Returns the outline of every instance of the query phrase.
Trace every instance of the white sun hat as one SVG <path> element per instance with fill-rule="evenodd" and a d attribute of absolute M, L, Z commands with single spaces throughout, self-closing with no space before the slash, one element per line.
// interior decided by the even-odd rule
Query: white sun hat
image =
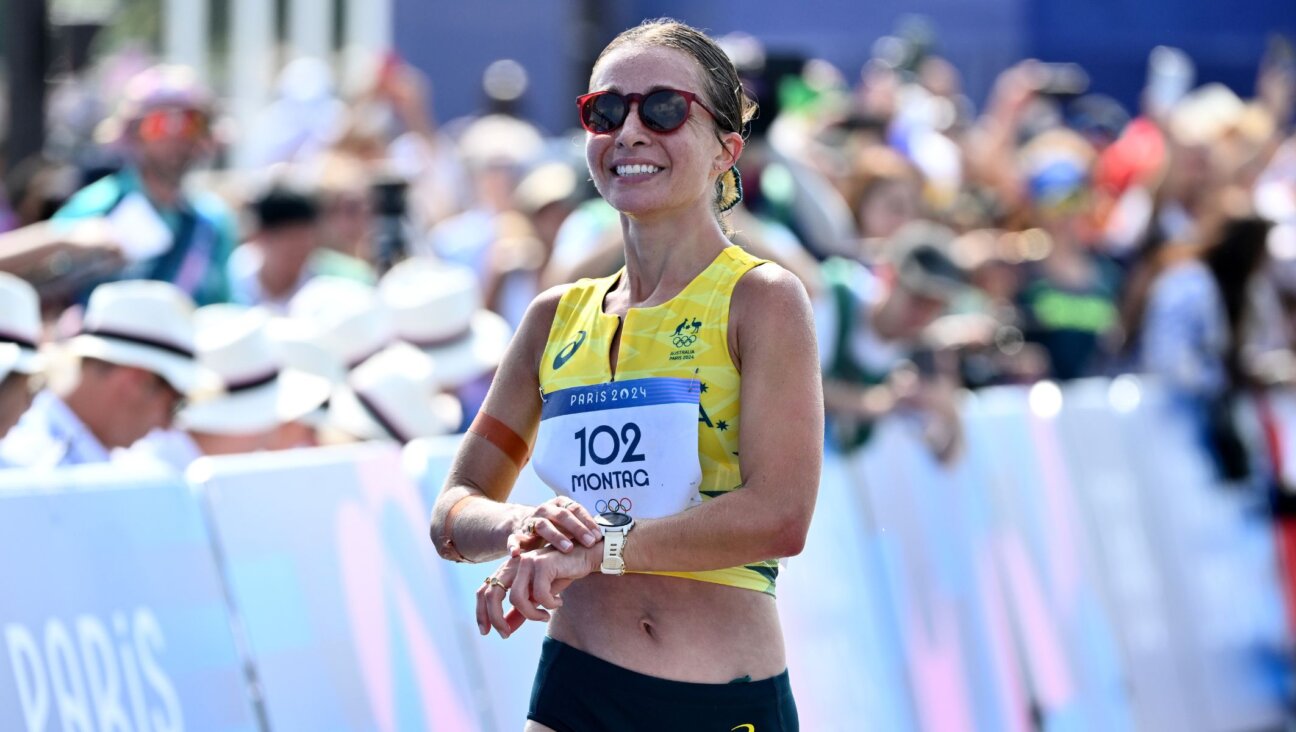
<path fill-rule="evenodd" d="M 337 381 L 342 380 L 347 372 L 395 341 L 396 335 L 391 314 L 384 305 L 373 286 L 357 281 L 339 277 L 321 276 L 312 279 L 290 300 L 288 318 L 277 318 L 270 326 L 271 337 L 287 365 L 327 376 Z"/>
<path fill-rule="evenodd" d="M 5 349 L 6 353 L 0 355 L 0 380 L 12 371 L 25 374 L 41 373 L 45 366 L 43 357 L 38 353 L 41 331 L 39 299 L 35 290 L 29 283 L 11 274 L 0 272 L 0 345 L 13 346 Z"/>
<path fill-rule="evenodd" d="M 379 283 L 380 295 L 392 315 L 398 337 L 435 359 L 437 379 L 444 388 L 456 388 L 492 371 L 500 364 L 511 335 L 507 322 L 500 316 L 483 308 L 480 287 L 472 269 L 421 257 L 405 260 L 391 269 Z"/>
<path fill-rule="evenodd" d="M 403 444 L 417 438 L 443 435 L 455 430 L 462 418 L 462 408 L 453 396 L 438 393 L 440 389 L 436 376 L 436 364 L 431 358 L 409 344 L 397 343 L 378 353 L 350 372 L 345 385 L 335 389 L 330 401 L 328 422 L 331 426 L 357 438 L 376 440 L 392 440 Z"/>
<path fill-rule="evenodd" d="M 244 434 L 262 432 L 283 424 L 299 420 L 322 406 L 329 397 L 332 386 L 327 378 L 295 370 L 282 368 L 266 332 L 269 315 L 265 310 L 234 305 L 211 305 L 199 309 L 195 315 L 196 343 L 199 363 L 220 376 L 225 390 L 213 398 L 193 403 L 177 415 L 176 426 L 192 431 L 215 434 Z"/>
<path fill-rule="evenodd" d="M 193 396 L 216 389 L 212 374 L 200 369 L 195 359 L 193 325 L 194 303 L 183 291 L 164 281 L 126 280 L 101 284 L 91 294 L 83 321 L 81 333 L 68 341 L 67 350 L 75 356 L 95 359 L 119 365 L 140 368 L 160 376 L 180 393 Z"/>

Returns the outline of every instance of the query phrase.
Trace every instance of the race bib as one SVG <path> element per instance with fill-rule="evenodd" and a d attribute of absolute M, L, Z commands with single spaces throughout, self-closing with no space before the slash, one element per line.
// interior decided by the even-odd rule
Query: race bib
<path fill-rule="evenodd" d="M 570 497 L 594 513 L 613 512 L 628 513 L 637 518 L 655 518 L 672 515 L 700 502 L 701 468 L 698 453 L 699 382 L 692 379 L 660 377 L 569 388 L 545 395 L 539 430 L 532 459 L 537 474 L 558 494 Z"/>

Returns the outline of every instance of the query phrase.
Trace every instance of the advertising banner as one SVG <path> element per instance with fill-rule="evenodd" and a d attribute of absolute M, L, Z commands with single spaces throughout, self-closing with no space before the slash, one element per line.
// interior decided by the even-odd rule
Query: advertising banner
<path fill-rule="evenodd" d="M 402 472 L 399 453 L 392 447 L 329 448 L 201 460 L 190 469 L 189 478 L 207 502 L 235 613 L 246 630 L 271 729 L 394 732 L 401 730 L 469 731 L 486 728 L 487 699 L 481 695 L 481 673 L 466 650 L 465 640 L 474 630 L 471 613 L 451 606 L 441 565 L 428 538 L 428 513 L 412 481 Z"/>
<path fill-rule="evenodd" d="M 969 456 L 980 476 L 977 482 L 993 507 L 992 531 L 996 556 L 1004 576 L 1004 597 L 1011 614 L 1021 665 L 1025 672 L 1033 710 L 1045 730 L 1132 730 L 1134 726 L 1116 631 L 1102 593 L 1093 556 L 1095 545 L 1085 525 L 1055 421 L 1062 406 L 1061 389 L 1046 383 L 1037 391 L 1004 388 L 983 390 L 965 414 Z"/>
<path fill-rule="evenodd" d="M 525 723 L 531 690 L 547 625 L 541 622 L 526 622 L 507 639 L 502 639 L 492 630 L 490 636 L 480 636 L 475 625 L 476 590 L 500 563 L 457 564 L 437 558 L 438 566 L 447 578 L 448 601 L 456 618 L 468 628 L 465 638 L 468 648 L 483 669 L 489 669 L 483 680 L 483 690 L 495 729 L 503 731 L 520 729 Z M 461 437 L 454 436 L 413 441 L 405 449 L 404 458 L 408 470 L 415 475 L 421 493 L 430 506 L 442 488 Z M 527 464 L 507 500 L 518 503 L 536 505 L 555 496 Z"/>
<path fill-rule="evenodd" d="M 964 459 L 949 467 L 937 463 L 920 440 L 916 424 L 904 418 L 881 422 L 870 442 L 853 461 L 855 481 L 867 498 L 865 518 L 878 542 L 908 682 L 918 714 L 918 729 L 957 732 L 1031 730 L 1023 671 L 1015 654 L 1013 616 L 1005 596 L 1006 578 L 998 556 L 993 515 L 971 460 Z"/>
<path fill-rule="evenodd" d="M 13 732 L 56 730 L 131 732 L 176 732 L 185 731 L 252 732 L 259 728 L 201 510 L 182 481 L 95 466 L 44 472 L 0 471 L 0 639 L 6 659 L 0 663 L 0 729 Z"/>

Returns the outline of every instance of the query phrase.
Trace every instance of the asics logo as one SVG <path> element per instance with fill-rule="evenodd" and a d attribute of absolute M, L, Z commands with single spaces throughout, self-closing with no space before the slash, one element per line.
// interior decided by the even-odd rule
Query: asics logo
<path fill-rule="evenodd" d="M 578 338 L 572 342 L 563 347 L 555 357 L 552 365 L 554 371 L 558 370 L 573 357 L 576 352 L 586 339 L 587 334 L 585 330 L 580 330 Z"/>

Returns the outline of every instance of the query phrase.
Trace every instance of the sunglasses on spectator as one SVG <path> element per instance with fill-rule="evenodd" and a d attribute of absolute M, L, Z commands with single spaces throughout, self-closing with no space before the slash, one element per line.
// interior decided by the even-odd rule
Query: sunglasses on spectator
<path fill-rule="evenodd" d="M 177 139 L 194 140 L 206 134 L 208 130 L 208 116 L 201 111 L 189 109 L 159 109 L 144 113 L 137 122 L 138 136 L 145 141 L 155 141 L 165 139 Z"/>
<path fill-rule="evenodd" d="M 671 89 L 658 89 L 645 94 L 622 94 L 612 91 L 599 91 L 577 97 L 577 101 L 582 127 L 593 134 L 605 134 L 621 128 L 629 115 L 632 104 L 637 103 L 639 119 L 646 128 L 659 133 L 670 133 L 682 127 L 689 117 L 691 105 L 696 104 L 715 117 L 714 113 L 691 92 Z"/>

